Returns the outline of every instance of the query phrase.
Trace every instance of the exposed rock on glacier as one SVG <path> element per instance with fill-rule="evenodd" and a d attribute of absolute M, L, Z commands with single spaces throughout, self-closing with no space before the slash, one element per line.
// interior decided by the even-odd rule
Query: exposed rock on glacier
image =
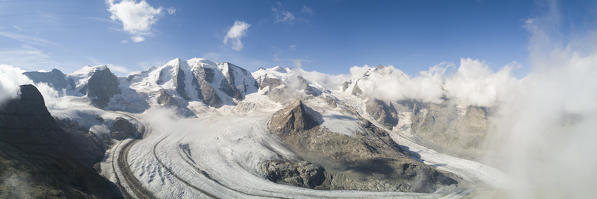
<path fill-rule="evenodd" d="M 268 160 L 260 163 L 260 168 L 265 174 L 267 179 L 274 182 L 287 184 L 310 188 L 314 188 L 321 185 L 326 178 L 324 172 L 325 172 L 323 167 L 314 165 L 306 161 L 300 161 L 296 162 L 276 160 Z"/>
<path fill-rule="evenodd" d="M 269 126 L 271 132 L 278 136 L 283 143 L 298 155 L 300 159 L 314 165 L 320 165 L 324 168 L 325 178 L 323 184 L 313 187 L 317 189 L 337 189 L 383 191 L 428 192 L 432 192 L 442 187 L 456 186 L 459 182 L 459 178 L 452 174 L 440 171 L 419 161 L 416 154 L 403 149 L 391 139 L 388 133 L 365 120 L 361 121 L 363 131 L 352 136 L 332 132 L 317 123 L 317 115 L 299 100 L 291 105 L 275 113 L 270 121 Z M 260 167 L 266 176 L 273 175 L 283 177 L 267 178 L 273 181 L 302 186 L 306 185 L 297 180 L 296 168 L 285 163 L 280 166 L 268 167 L 270 166 Z M 265 162 L 261 164 L 270 165 L 271 163 Z"/>
<path fill-rule="evenodd" d="M 110 129 L 112 138 L 119 140 L 122 140 L 128 138 L 139 138 L 141 137 L 140 133 L 135 125 L 133 124 L 128 120 L 121 117 L 117 117 L 114 121 Z"/>

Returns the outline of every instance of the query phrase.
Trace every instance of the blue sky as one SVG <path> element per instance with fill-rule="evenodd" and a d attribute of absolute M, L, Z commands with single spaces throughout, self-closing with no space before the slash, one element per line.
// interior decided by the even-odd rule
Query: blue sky
<path fill-rule="evenodd" d="M 29 70 L 50 69 L 55 67 L 70 72 L 85 65 L 108 64 L 121 73 L 144 70 L 150 66 L 160 65 L 173 58 L 205 57 L 217 62 L 228 61 L 253 71 L 259 67 L 284 66 L 300 66 L 305 69 L 334 74 L 347 73 L 350 67 L 356 65 L 393 65 L 412 75 L 442 62 L 458 63 L 459 59 L 465 57 L 483 60 L 495 69 L 516 61 L 522 65 L 518 73 L 524 73 L 528 54 L 527 50 L 529 34 L 524 28 L 525 20 L 545 13 L 545 1 L 486 1 L 482 0 L 464 1 L 344 1 L 340 0 L 318 1 L 269 1 L 219 0 L 215 1 L 147 0 L 129 0 L 130 6 L 126 7 L 121 0 L 105 1 L 93 1 L 67 0 L 60 1 L 0 0 L 0 63 L 13 65 Z M 571 35 L 595 24 L 595 3 L 590 1 L 567 1 L 558 3 L 562 18 L 562 35 Z M 235 20 L 244 25 L 227 39 Z M 131 12 L 145 15 L 151 19 L 126 18 Z"/>

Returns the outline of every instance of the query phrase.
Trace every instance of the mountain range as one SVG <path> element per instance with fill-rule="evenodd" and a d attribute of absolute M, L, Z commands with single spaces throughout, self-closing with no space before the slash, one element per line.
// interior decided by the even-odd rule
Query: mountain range
<path fill-rule="evenodd" d="M 261 144 L 270 156 L 253 163 L 241 166 L 255 176 L 276 183 L 312 189 L 434 193 L 461 190 L 477 182 L 447 167 L 430 164 L 425 156 L 403 144 L 404 140 L 456 158 L 477 160 L 484 149 L 481 144 L 491 125 L 488 120 L 494 107 L 486 107 L 460 104 L 446 97 L 440 102 L 430 102 L 417 99 L 386 100 L 369 95 L 363 83 L 385 73 L 384 66 L 368 68 L 361 75 L 334 79 L 340 84 L 331 84 L 329 79 L 323 79 L 301 69 L 277 67 L 259 69 L 252 73 L 243 68 L 228 62 L 217 63 L 201 58 L 185 60 L 176 58 L 163 65 L 119 78 L 105 65 L 87 66 L 67 75 L 57 69 L 47 72 L 34 71 L 22 73 L 37 85 L 45 83 L 58 93 L 53 102 L 46 103 L 47 111 L 40 94 L 36 94 L 36 110 L 13 110 L 13 106 L 4 106 L 0 112 L 1 120 L 0 127 L 7 130 L 31 120 L 45 121 L 57 132 L 65 132 L 73 138 L 61 145 L 76 146 L 87 145 L 85 150 L 76 150 L 78 154 L 65 153 L 64 158 L 76 162 L 77 168 L 97 170 L 113 182 L 110 191 L 98 191 L 73 184 L 82 195 L 107 197 L 101 194 L 120 194 L 126 198 L 131 195 L 144 196 L 143 188 L 154 186 L 141 175 L 146 172 L 164 172 L 146 168 L 141 174 L 134 167 L 129 171 L 114 168 L 115 157 L 108 159 L 110 153 L 126 151 L 124 157 L 139 159 L 117 145 L 125 140 L 134 139 L 150 140 L 155 133 L 147 130 L 155 125 L 140 118 L 155 109 L 174 110 L 176 117 L 201 120 L 213 118 L 232 121 L 236 118 L 264 117 L 268 120 L 259 124 L 265 127 L 263 136 L 274 138 Z M 16 121 L 10 119 L 14 111 L 44 112 L 43 119 L 24 117 Z M 40 93 L 32 86 L 22 86 L 20 98 L 12 104 L 32 98 L 30 93 Z M 41 189 L 49 193 L 57 188 L 61 194 L 74 194 L 68 184 L 60 187 Z M 194 143 L 177 141 L 177 145 L 193 161 L 189 146 Z M 3 136 L 22 134 L 21 130 L 3 131 Z M 105 165 L 112 160 L 112 174 L 106 174 Z M 40 133 L 29 136 L 40 140 L 44 136 L 56 136 Z M 219 180 L 206 175 L 209 179 L 225 187 L 229 187 Z M 49 104 L 60 102 L 71 103 L 66 107 Z M 51 128 L 37 123 L 35 129 Z M 47 160 L 31 159 L 33 165 Z M 118 176 L 133 180 L 121 183 Z M 11 164 L 2 163 L 3 167 L 18 168 Z M 96 157 L 89 160 L 77 160 L 81 157 Z M 103 159 L 98 151 L 107 151 Z M 37 183 L 49 187 L 44 180 Z M 175 176 L 176 170 L 170 169 L 171 174 Z M 200 156 L 202 151 L 192 151 Z M 39 170 L 48 169 L 43 165 Z M 36 172 L 25 170 L 32 175 Z M 246 135 L 255 139 L 255 135 Z"/>

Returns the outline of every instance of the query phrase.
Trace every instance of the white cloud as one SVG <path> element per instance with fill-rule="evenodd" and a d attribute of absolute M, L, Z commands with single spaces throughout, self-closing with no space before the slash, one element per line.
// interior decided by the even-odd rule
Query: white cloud
<path fill-rule="evenodd" d="M 150 5 L 144 0 L 137 2 L 134 0 L 123 0 L 116 3 L 116 0 L 107 0 L 108 6 L 108 10 L 111 14 L 111 19 L 115 21 L 120 21 L 123 26 L 123 30 L 127 32 L 132 35 L 131 38 L 133 42 L 140 42 L 144 41 L 146 36 L 151 35 L 151 26 L 157 22 L 162 11 L 162 7 L 155 8 Z"/>
<path fill-rule="evenodd" d="M 365 78 L 358 80 L 358 85 L 366 96 L 390 101 L 408 99 L 414 99 L 426 102 L 442 103 L 445 96 L 450 102 L 465 106 L 473 105 L 478 106 L 494 106 L 508 96 L 509 92 L 519 81 L 511 75 L 512 66 L 508 65 L 497 72 L 493 72 L 483 61 L 467 58 L 462 58 L 455 74 L 450 75 L 446 74 L 447 69 L 452 65 L 446 63 L 434 66 L 430 68 L 426 71 L 422 71 L 416 76 L 411 77 L 400 70 L 391 66 L 374 68 L 369 66 L 358 67 L 356 66 L 351 68 L 351 75 L 354 79 L 362 77 L 368 71 L 373 71 Z"/>
<path fill-rule="evenodd" d="M 146 39 L 142 36 L 132 36 L 131 39 L 133 42 L 138 43 L 143 41 Z"/>
<path fill-rule="evenodd" d="M 276 4 L 276 7 L 273 7 L 272 10 L 274 13 L 274 21 L 275 23 L 279 23 L 283 22 L 293 24 L 296 18 L 294 14 L 287 10 L 283 8 L 282 3 L 278 2 Z"/>
<path fill-rule="evenodd" d="M 245 22 L 237 20 L 229 30 L 226 35 L 224 39 L 224 44 L 228 44 L 229 40 L 232 46 L 232 49 L 239 51 L 244 47 L 242 42 L 241 39 L 243 37 L 247 34 L 248 29 L 251 25 Z"/>
<path fill-rule="evenodd" d="M 47 53 L 39 49 L 24 44 L 21 48 L 13 49 L 0 49 L 0 64 L 8 64 L 28 68 L 38 68 L 50 65 L 54 65 L 56 64 Z"/>
<path fill-rule="evenodd" d="M 492 106 L 498 103 L 498 101 L 510 91 L 512 87 L 517 81 L 511 74 L 511 66 L 505 66 L 499 72 L 494 72 L 484 63 L 478 60 L 468 58 L 460 60 L 460 65 L 456 73 L 445 81 L 444 87 L 447 97 L 454 100 L 459 104 L 483 106 Z"/>
<path fill-rule="evenodd" d="M 108 67 L 111 71 L 123 74 L 128 74 L 132 71 L 129 71 L 127 67 L 116 65 L 111 64 L 107 64 Z"/>
<path fill-rule="evenodd" d="M 4 104 L 8 100 L 17 97 L 18 93 L 19 86 L 23 84 L 32 84 L 33 82 L 28 78 L 21 73 L 26 72 L 18 67 L 16 67 L 9 65 L 0 64 L 0 105 Z"/>
<path fill-rule="evenodd" d="M 0 32 L 0 37 L 3 37 L 7 38 L 21 42 L 29 44 L 38 45 L 53 45 L 54 43 L 45 39 L 37 37 L 14 33 L 8 32 Z"/>
<path fill-rule="evenodd" d="M 418 76 L 410 77 L 400 70 L 392 66 L 379 67 L 375 68 L 365 65 L 367 66 L 359 67 L 355 66 L 350 69 L 352 77 L 362 77 L 365 72 L 375 70 L 369 76 L 358 81 L 358 86 L 364 93 L 367 96 L 380 99 L 387 100 L 416 99 L 428 102 L 441 102 L 441 98 L 443 94 L 442 85 L 443 81 L 444 69 L 440 67 L 433 67 L 426 71 L 421 72 Z"/>

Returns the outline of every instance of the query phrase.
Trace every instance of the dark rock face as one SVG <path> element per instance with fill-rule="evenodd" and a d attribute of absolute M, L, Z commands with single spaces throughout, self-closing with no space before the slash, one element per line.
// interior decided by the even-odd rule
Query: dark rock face
<path fill-rule="evenodd" d="M 204 101 L 208 106 L 217 107 L 221 107 L 223 104 L 221 98 L 217 94 L 215 88 L 209 83 L 214 80 L 215 72 L 213 69 L 207 68 L 199 68 L 193 72 L 194 78 L 193 83 L 197 89 L 198 97 Z"/>
<path fill-rule="evenodd" d="M 162 84 L 170 78 L 173 80 L 174 86 L 177 94 L 185 100 L 202 100 L 206 105 L 217 108 L 227 104 L 232 105 L 232 99 L 240 100 L 244 99 L 245 95 L 249 93 L 257 90 L 257 83 L 250 73 L 244 69 L 229 63 L 225 63 L 216 67 L 214 62 L 211 65 L 205 66 L 200 65 L 191 67 L 184 61 L 178 58 L 173 64 L 160 70 L 160 77 L 157 83 Z M 168 76 L 174 71 L 172 77 Z M 189 89 L 190 86 L 193 90 Z"/>
<path fill-rule="evenodd" d="M 177 92 L 183 99 L 188 100 L 190 99 L 186 92 L 185 87 L 185 74 L 183 70 L 179 67 L 174 77 L 173 76 L 174 84 L 175 88 Z"/>
<path fill-rule="evenodd" d="M 369 100 L 366 105 L 366 109 L 369 115 L 373 117 L 374 119 L 382 124 L 386 127 L 390 129 L 392 129 L 398 122 L 398 117 L 397 112 L 392 103 L 387 104 L 383 101 L 376 99 L 372 100 Z"/>
<path fill-rule="evenodd" d="M 240 100 L 244 99 L 245 95 L 252 91 L 256 90 L 257 86 L 257 82 L 253 77 L 250 72 L 245 69 L 230 63 L 226 62 L 223 63 L 226 68 L 224 76 L 226 80 L 226 85 L 231 89 L 227 90 L 223 89 L 225 93 L 235 99 Z"/>
<path fill-rule="evenodd" d="M 270 129 L 275 132 L 282 134 L 288 134 L 292 132 L 296 132 L 301 131 L 308 130 L 312 128 L 318 124 L 314 117 L 306 112 L 306 109 L 304 105 L 301 100 L 298 100 L 286 108 L 275 113 L 270 122 Z"/>
<path fill-rule="evenodd" d="M 102 108 L 106 106 L 110 100 L 111 97 L 117 94 L 120 94 L 121 92 L 119 88 L 119 83 L 117 77 L 106 67 L 103 69 L 98 69 L 94 72 L 90 78 L 86 87 L 81 91 L 86 93 L 91 100 L 94 105 L 100 108 Z"/>
<path fill-rule="evenodd" d="M 67 78 L 66 75 L 59 70 L 55 69 L 51 70 L 53 71 L 47 72 L 28 72 L 22 73 L 25 75 L 35 82 L 36 83 L 46 83 L 57 90 L 67 89 L 71 89 L 75 87 L 75 83 L 74 82 L 71 78 Z"/>
<path fill-rule="evenodd" d="M 323 167 L 314 165 L 306 161 L 292 162 L 288 161 L 276 160 L 269 160 L 261 163 L 260 166 L 261 171 L 265 173 L 267 179 L 274 182 L 287 184 L 294 185 L 302 187 L 313 188 L 320 186 L 324 182 L 325 178 L 325 170 Z"/>
<path fill-rule="evenodd" d="M 159 92 L 157 100 L 157 103 L 164 106 L 176 106 L 176 102 L 174 100 L 165 90 L 161 89 Z"/>
<path fill-rule="evenodd" d="M 297 154 L 304 161 L 323 167 L 325 179 L 316 189 L 327 189 L 385 191 L 418 192 L 429 193 L 443 187 L 453 187 L 458 185 L 460 179 L 452 174 L 439 171 L 434 168 L 419 161 L 418 154 L 401 148 L 390 136 L 385 130 L 377 127 L 367 120 L 361 120 L 362 131 L 350 136 L 332 132 L 318 124 L 315 114 L 301 102 L 299 101 L 275 113 L 270 121 L 269 126 L 271 132 L 279 137 L 282 143 Z M 282 162 L 271 163 L 266 161 L 262 163 L 261 170 L 271 181 L 313 188 L 312 186 L 305 186 L 304 181 L 298 181 L 295 164 L 300 164 L 296 162 L 291 164 Z"/>
<path fill-rule="evenodd" d="M 96 171 L 92 169 L 93 164 L 103 159 L 103 151 L 91 138 L 89 134 L 64 131 L 52 117 L 46 108 L 42 96 L 33 85 L 22 85 L 20 91 L 20 98 L 11 100 L 0 108 L 0 181 L 10 180 L 17 183 L 0 183 L 0 198 L 121 198 L 121 194 L 115 185 L 98 175 Z"/>
<path fill-rule="evenodd" d="M 140 137 L 140 133 L 136 127 L 135 125 L 134 125 L 128 120 L 121 117 L 117 117 L 112 125 L 110 129 L 112 138 L 119 140 L 122 140 L 128 138 L 138 138 Z"/>

